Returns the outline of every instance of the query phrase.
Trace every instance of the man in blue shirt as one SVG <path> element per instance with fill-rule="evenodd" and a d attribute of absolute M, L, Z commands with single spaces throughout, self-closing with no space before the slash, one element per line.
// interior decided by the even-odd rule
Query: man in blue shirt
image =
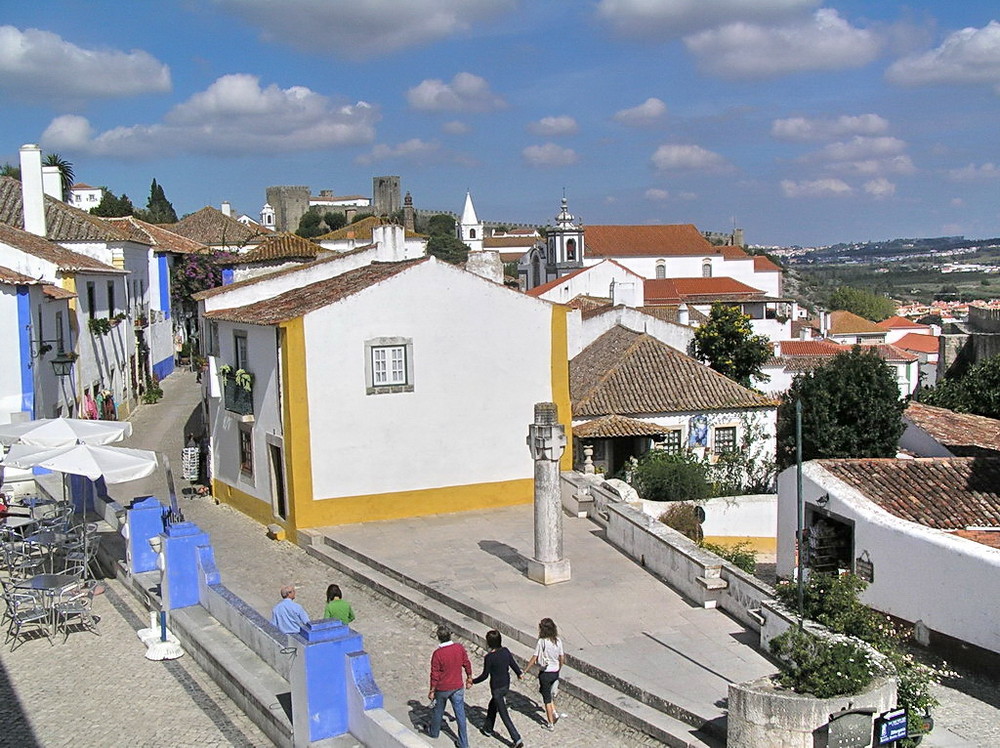
<path fill-rule="evenodd" d="M 298 633 L 302 625 L 308 623 L 310 619 L 304 608 L 294 601 L 296 590 L 293 585 L 286 585 L 281 588 L 280 592 L 282 599 L 272 610 L 272 623 L 282 632 L 288 634 Z"/>

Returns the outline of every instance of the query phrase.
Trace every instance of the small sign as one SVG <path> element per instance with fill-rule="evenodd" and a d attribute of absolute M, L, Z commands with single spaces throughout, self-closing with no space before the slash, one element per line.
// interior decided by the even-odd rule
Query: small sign
<path fill-rule="evenodd" d="M 870 709 L 854 709 L 831 714 L 828 726 L 827 748 L 872 748 L 872 729 L 874 710 Z"/>
<path fill-rule="evenodd" d="M 901 740 L 907 737 L 907 713 L 905 709 L 897 709 L 881 714 L 876 723 L 878 740 L 877 744 L 881 746 Z"/>
<path fill-rule="evenodd" d="M 874 565 L 870 558 L 868 551 L 866 549 L 855 562 L 855 574 L 861 579 L 869 583 L 874 582 Z"/>

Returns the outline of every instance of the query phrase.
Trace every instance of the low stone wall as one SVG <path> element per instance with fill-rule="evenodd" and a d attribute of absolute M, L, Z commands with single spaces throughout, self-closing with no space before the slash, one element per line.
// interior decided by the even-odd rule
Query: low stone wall
<path fill-rule="evenodd" d="M 769 677 L 746 683 L 730 684 L 728 691 L 728 719 L 727 748 L 813 748 L 827 745 L 830 718 L 843 710 L 871 709 L 872 716 L 895 708 L 897 695 L 896 680 L 888 678 L 876 679 L 867 690 L 855 695 L 821 699 L 795 693 L 775 685 Z"/>

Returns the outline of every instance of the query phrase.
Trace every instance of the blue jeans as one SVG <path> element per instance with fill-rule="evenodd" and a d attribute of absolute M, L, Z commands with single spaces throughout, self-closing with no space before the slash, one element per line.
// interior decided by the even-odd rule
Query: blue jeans
<path fill-rule="evenodd" d="M 428 737 L 437 738 L 440 732 L 441 724 L 446 701 L 450 700 L 453 708 L 458 726 L 459 740 L 458 744 L 459 748 L 468 748 L 468 742 L 467 725 L 464 702 L 464 688 L 450 691 L 443 691 L 439 690 L 435 692 L 435 700 L 428 732 Z"/>

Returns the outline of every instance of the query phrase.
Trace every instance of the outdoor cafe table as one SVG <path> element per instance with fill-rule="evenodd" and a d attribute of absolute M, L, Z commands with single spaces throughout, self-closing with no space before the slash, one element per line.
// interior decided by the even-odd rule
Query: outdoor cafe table
<path fill-rule="evenodd" d="M 5 526 L 13 530 L 21 530 L 21 528 L 33 526 L 39 522 L 39 520 L 33 517 L 9 516 L 4 520 L 0 521 L 0 525 Z"/>
<path fill-rule="evenodd" d="M 40 507 L 50 506 L 57 503 L 53 498 L 37 497 L 24 497 L 19 503 L 24 506 L 29 508 L 32 517 L 36 517 L 36 510 Z"/>
<path fill-rule="evenodd" d="M 55 605 L 61 592 L 80 583 L 80 579 L 76 575 L 68 574 L 54 574 L 48 573 L 33 576 L 14 585 L 15 589 L 33 590 L 40 591 L 44 594 L 45 606 L 50 612 L 50 628 L 53 636 L 55 634 L 56 618 Z"/>
<path fill-rule="evenodd" d="M 23 543 L 40 546 L 46 549 L 48 561 L 49 571 L 53 573 L 55 562 L 55 551 L 66 544 L 68 537 L 65 533 L 61 533 L 53 531 L 41 531 L 28 536 L 24 538 Z"/>

